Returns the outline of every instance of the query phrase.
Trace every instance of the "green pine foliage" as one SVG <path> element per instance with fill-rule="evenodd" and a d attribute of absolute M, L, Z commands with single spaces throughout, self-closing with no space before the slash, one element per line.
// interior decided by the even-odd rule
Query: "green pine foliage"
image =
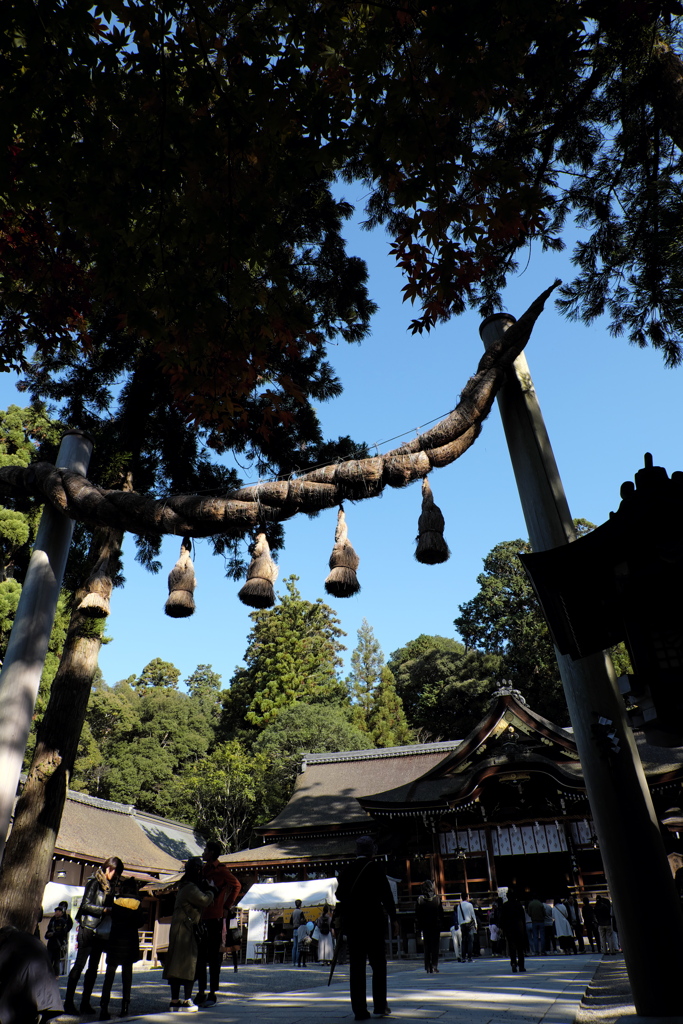
<path fill-rule="evenodd" d="M 394 676 L 386 664 L 381 670 L 379 682 L 375 690 L 368 718 L 368 728 L 376 747 L 391 747 L 405 745 L 414 742 L 413 732 L 408 723 L 402 701 L 397 691 Z"/>
<path fill-rule="evenodd" d="M 171 796 L 178 811 L 178 816 L 193 823 L 203 836 L 218 839 L 228 852 L 246 847 L 252 838 L 255 825 L 268 820 L 277 808 L 273 798 L 279 791 L 279 764 L 275 763 L 265 754 L 252 751 L 236 738 L 218 744 L 209 757 L 201 758 L 184 770 L 171 786 Z"/>
<path fill-rule="evenodd" d="M 422 741 L 463 739 L 480 720 L 485 712 L 488 699 L 498 680 L 501 664 L 500 657 L 466 649 L 464 645 L 452 639 L 424 634 L 392 653 L 388 665 L 395 678 L 397 691 L 402 700 L 407 720 Z"/>
<path fill-rule="evenodd" d="M 561 725 L 566 724 L 568 714 L 550 635 L 539 605 L 517 554 L 531 551 L 528 541 L 519 540 L 498 543 L 484 559 L 484 570 L 477 578 L 479 589 L 474 598 L 460 606 L 455 625 L 467 648 L 501 658 L 500 677 L 509 680 L 520 691 L 534 710 Z"/>
<path fill-rule="evenodd" d="M 88 731 L 83 734 L 74 776 L 74 785 L 100 797 L 138 806 L 142 809 L 172 817 L 187 810 L 176 785 L 178 775 L 205 757 L 215 739 L 214 724 L 206 713 L 205 695 L 197 684 L 197 676 L 202 675 L 212 688 L 220 685 L 220 677 L 213 673 L 210 666 L 199 666 L 191 678 L 193 682 L 190 693 L 179 689 L 180 671 L 173 665 L 158 658 L 148 664 L 140 674 L 109 687 L 99 678 L 95 683 L 88 711 Z"/>
<path fill-rule="evenodd" d="M 357 633 L 357 644 L 351 655 L 351 671 L 346 681 L 352 703 L 354 720 L 359 727 L 368 730 L 368 720 L 374 701 L 374 694 L 379 684 L 384 663 L 384 657 L 381 647 L 374 634 L 372 627 L 364 617 Z"/>
<path fill-rule="evenodd" d="M 295 703 L 341 706 L 346 701 L 346 689 L 338 677 L 343 646 L 340 639 L 345 635 L 333 610 L 320 599 L 314 602 L 303 599 L 296 586 L 297 576 L 291 576 L 284 580 L 286 593 L 280 595 L 274 608 L 251 613 L 253 626 L 249 636 L 244 668 L 236 671 L 224 701 L 223 730 L 226 736 L 235 736 L 245 731 L 250 734 L 273 721 L 281 711 Z"/>
<path fill-rule="evenodd" d="M 396 690 L 393 675 L 384 663 L 384 654 L 371 626 L 365 617 L 357 633 L 358 641 L 351 655 L 351 672 L 346 681 L 349 691 L 352 721 L 358 728 L 366 732 L 376 747 L 398 746 L 412 742 L 412 732 L 408 724 L 401 699 Z"/>
<path fill-rule="evenodd" d="M 479 589 L 474 598 L 459 607 L 459 614 L 454 623 L 468 650 L 500 658 L 500 679 L 510 680 L 534 710 L 560 725 L 568 723 L 568 712 L 550 633 L 541 609 L 518 555 L 532 551 L 528 541 L 518 539 L 497 544 L 484 559 L 484 570 L 477 578 Z M 623 642 L 611 651 L 617 674 L 632 671 Z M 592 531 L 596 526 L 585 519 L 574 519 L 574 527 L 579 538 Z"/>

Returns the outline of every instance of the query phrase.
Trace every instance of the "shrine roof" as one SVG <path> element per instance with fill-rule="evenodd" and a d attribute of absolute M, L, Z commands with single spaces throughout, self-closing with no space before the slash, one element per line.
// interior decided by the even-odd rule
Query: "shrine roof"
<path fill-rule="evenodd" d="M 299 863 L 326 861 L 333 865 L 346 862 L 356 856 L 355 837 L 334 837 L 325 839 L 280 841 L 222 856 L 219 860 L 232 868 L 251 865 L 261 867 L 287 865 Z"/>
<path fill-rule="evenodd" d="M 653 746 L 648 743 L 646 735 L 642 732 L 635 732 L 635 739 L 646 776 L 652 783 L 656 777 L 675 773 L 679 774 L 683 773 L 683 746 L 671 747 Z"/>
<path fill-rule="evenodd" d="M 298 777 L 292 798 L 280 814 L 267 825 L 257 830 L 262 834 L 289 833 L 333 826 L 360 824 L 368 821 L 366 812 L 361 807 L 357 799 L 396 785 L 407 783 L 423 775 L 456 749 L 460 740 L 390 748 L 303 755 L 302 772 Z"/>
<path fill-rule="evenodd" d="M 442 809 L 449 806 L 468 806 L 479 797 L 485 781 L 494 776 L 545 775 L 567 792 L 583 791 L 583 780 L 576 745 L 571 732 L 561 728 L 530 709 L 519 694 L 509 688 L 503 688 L 495 697 L 483 719 L 455 749 L 420 777 L 383 791 L 360 798 L 360 803 L 368 813 L 396 813 L 401 807 L 414 813 L 422 809 Z"/>
<path fill-rule="evenodd" d="M 55 848 L 55 855 L 93 862 L 101 862 L 111 856 L 119 856 L 127 869 L 154 872 L 176 872 L 186 859 L 201 852 L 203 841 L 190 826 L 138 810 L 133 806 L 105 800 L 75 791 L 68 791 Z"/>

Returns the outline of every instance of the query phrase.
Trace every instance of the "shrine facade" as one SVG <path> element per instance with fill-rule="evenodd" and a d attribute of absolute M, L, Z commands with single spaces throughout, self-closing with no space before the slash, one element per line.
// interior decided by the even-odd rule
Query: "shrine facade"
<path fill-rule="evenodd" d="M 490 900 L 500 887 L 511 886 L 554 899 L 569 892 L 604 892 L 606 882 L 577 749 L 570 729 L 561 728 L 533 711 L 518 692 L 504 687 L 496 693 L 479 725 L 465 739 L 382 749 L 305 755 L 292 799 L 274 820 L 260 829 L 263 845 L 224 857 L 246 886 L 256 881 L 329 877 L 355 856 L 355 837 L 371 833 L 397 884 L 399 900 L 413 902 L 424 879 L 431 878 L 447 901 L 469 893 L 480 902 Z M 649 747 L 642 735 L 636 739 L 655 807 L 673 857 L 683 845 L 670 823 L 679 819 L 683 785 L 683 749 Z"/>

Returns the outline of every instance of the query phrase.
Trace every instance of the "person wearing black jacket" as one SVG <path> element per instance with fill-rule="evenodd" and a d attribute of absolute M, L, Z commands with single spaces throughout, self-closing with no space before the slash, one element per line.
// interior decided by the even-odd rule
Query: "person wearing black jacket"
<path fill-rule="evenodd" d="M 111 911 L 111 933 L 106 945 L 107 966 L 101 994 L 99 1021 L 110 1021 L 109 1004 L 112 987 L 117 969 L 121 965 L 122 1001 L 120 1016 L 128 1016 L 132 986 L 133 964 L 141 958 L 138 929 L 144 916 L 140 909 L 141 903 L 135 878 L 128 878 L 121 881 L 118 894 L 114 899 Z"/>
<path fill-rule="evenodd" d="M 79 923 L 77 956 L 68 978 L 64 1006 L 65 1013 L 78 1015 L 73 999 L 80 977 L 87 960 L 88 966 L 85 976 L 80 1011 L 81 1015 L 95 1012 L 89 1003 L 96 978 L 98 964 L 104 947 L 102 941 L 97 938 L 97 929 L 112 906 L 116 882 L 124 870 L 123 862 L 117 857 L 109 857 L 87 882 L 77 917 Z"/>
<path fill-rule="evenodd" d="M 350 997 L 355 1020 L 367 1020 L 371 1016 L 367 1009 L 366 988 L 366 962 L 369 962 L 372 972 L 372 991 L 375 1017 L 389 1016 L 390 1010 L 387 1004 L 386 936 L 388 915 L 397 935 L 396 908 L 392 892 L 383 867 L 374 860 L 374 840 L 367 835 L 356 840 L 356 860 L 339 873 L 336 896 L 342 929 L 348 943 L 350 978 Z"/>
<path fill-rule="evenodd" d="M 423 941 L 425 970 L 429 973 L 438 973 L 438 965 L 442 910 L 442 900 L 436 893 L 433 881 L 427 880 L 422 883 L 422 892 L 417 901 L 415 913 L 417 927 L 422 933 Z"/>
<path fill-rule="evenodd" d="M 60 965 L 68 940 L 68 933 L 73 925 L 69 916 L 65 914 L 61 905 L 54 910 L 52 919 L 48 927 L 45 935 L 48 953 L 53 964 L 55 976 L 60 976 Z"/>
<path fill-rule="evenodd" d="M 513 889 L 508 891 L 507 898 L 500 910 L 500 925 L 507 941 L 508 953 L 510 957 L 512 973 L 525 972 L 525 950 L 527 939 L 526 918 L 524 908 Z"/>

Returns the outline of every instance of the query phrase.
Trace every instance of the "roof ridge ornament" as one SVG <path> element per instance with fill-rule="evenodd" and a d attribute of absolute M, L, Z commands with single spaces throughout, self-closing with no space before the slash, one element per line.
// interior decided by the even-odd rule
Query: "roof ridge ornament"
<path fill-rule="evenodd" d="M 500 686 L 490 696 L 489 707 L 500 697 L 510 695 L 521 705 L 528 707 L 528 703 L 520 691 L 513 686 L 512 681 L 503 679 Z"/>

